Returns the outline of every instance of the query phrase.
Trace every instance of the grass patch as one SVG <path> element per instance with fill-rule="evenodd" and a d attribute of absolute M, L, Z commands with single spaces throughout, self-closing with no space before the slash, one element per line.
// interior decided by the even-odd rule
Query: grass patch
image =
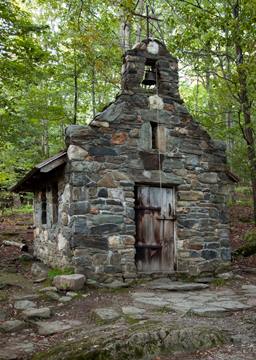
<path fill-rule="evenodd" d="M 33 206 L 29 204 L 25 204 L 27 205 L 23 205 L 17 208 L 13 207 L 14 208 L 7 208 L 2 211 L 1 215 L 4 216 L 8 216 L 18 214 L 32 214 L 33 212 Z"/>
<path fill-rule="evenodd" d="M 175 311 L 170 308 L 165 306 L 162 306 L 164 307 L 154 309 L 153 311 L 156 313 L 160 314 L 171 313 Z"/>
<path fill-rule="evenodd" d="M 53 268 L 48 271 L 48 277 L 49 279 L 53 279 L 55 276 L 62 275 L 70 275 L 74 273 L 74 269 L 72 268 L 62 268 L 64 269 L 57 268 Z"/>
<path fill-rule="evenodd" d="M 220 278 L 216 278 L 210 283 L 213 285 L 217 287 L 221 287 L 226 285 L 227 281 L 226 279 Z"/>

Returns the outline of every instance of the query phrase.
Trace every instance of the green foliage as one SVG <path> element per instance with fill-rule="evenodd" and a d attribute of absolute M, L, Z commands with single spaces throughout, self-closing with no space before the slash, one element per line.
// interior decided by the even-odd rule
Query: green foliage
<path fill-rule="evenodd" d="M 222 287 L 226 285 L 227 281 L 226 279 L 220 278 L 216 278 L 210 283 L 213 285 L 217 287 Z"/>
<path fill-rule="evenodd" d="M 0 76 L 0 154 L 2 161 L 0 165 L 0 188 L 7 188 L 20 178 L 36 163 L 64 148 L 63 136 L 65 127 L 72 123 L 84 124 L 90 121 L 93 115 L 104 108 L 114 97 L 120 88 L 121 49 L 120 30 L 121 21 L 128 23 L 131 29 L 130 43 L 135 44 L 138 24 L 142 30 L 142 39 L 146 34 L 146 22 L 134 15 L 136 0 L 122 0 L 116 3 L 109 0 L 82 1 L 30 0 L 21 1 L 9 0 L 2 0 L 0 6 L 1 41 L 0 64 L 2 70 Z M 256 113 L 254 101 L 256 86 L 255 32 L 254 27 L 256 0 L 241 0 L 239 18 L 235 19 L 233 15 L 234 4 L 228 0 L 211 2 L 205 0 L 197 1 L 155 0 L 155 14 L 164 20 L 160 24 L 162 30 L 158 32 L 158 26 L 155 22 L 150 28 L 154 36 L 164 40 L 172 54 L 180 58 L 180 78 L 181 94 L 191 113 L 214 138 L 224 141 L 227 145 L 229 163 L 234 171 L 245 183 L 249 183 L 250 169 L 246 144 L 241 128 L 244 128 L 239 83 L 239 72 L 244 71 L 247 76 L 247 86 L 254 129 Z M 237 40 L 243 49 L 243 63 L 238 66 L 237 57 Z"/>
<path fill-rule="evenodd" d="M 234 251 L 233 255 L 235 258 L 238 257 L 242 256 L 243 257 L 248 257 L 256 254 L 256 229 L 254 228 L 250 230 L 245 233 L 244 238 L 245 243 L 240 247 L 236 250 Z"/>
<path fill-rule="evenodd" d="M 55 276 L 62 275 L 70 275 L 74 273 L 74 269 L 70 268 L 66 268 L 62 269 L 58 268 L 53 268 L 48 271 L 48 277 L 49 279 L 53 279 Z"/>

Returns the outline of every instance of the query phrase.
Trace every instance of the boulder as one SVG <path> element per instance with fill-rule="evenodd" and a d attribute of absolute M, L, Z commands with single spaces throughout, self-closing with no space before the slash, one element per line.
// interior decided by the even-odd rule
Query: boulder
<path fill-rule="evenodd" d="M 35 308 L 36 306 L 37 305 L 33 302 L 29 300 L 20 300 L 15 302 L 14 307 L 17 310 L 26 310 L 31 308 Z"/>
<path fill-rule="evenodd" d="M 24 328 L 25 326 L 25 322 L 20 320 L 8 320 L 10 321 L 6 321 L 0 324 L 0 331 L 7 333 L 11 332 L 15 332 L 20 330 Z"/>
<path fill-rule="evenodd" d="M 30 319 L 41 318 L 45 319 L 50 318 L 51 314 L 51 310 L 49 308 L 45 307 L 44 308 L 40 308 L 36 309 L 35 308 L 24 310 L 22 313 L 22 317 L 25 319 Z"/>
<path fill-rule="evenodd" d="M 96 309 L 92 312 L 94 313 L 94 317 L 98 320 L 105 323 L 112 322 L 116 320 L 120 317 L 120 315 L 115 309 L 111 308 L 98 308 L 100 309 Z"/>
<path fill-rule="evenodd" d="M 55 276 L 53 280 L 53 284 L 57 289 L 62 290 L 67 290 L 76 291 L 80 290 L 84 287 L 85 281 L 85 276 L 81 274 L 74 274 L 70 275 L 63 275 Z"/>

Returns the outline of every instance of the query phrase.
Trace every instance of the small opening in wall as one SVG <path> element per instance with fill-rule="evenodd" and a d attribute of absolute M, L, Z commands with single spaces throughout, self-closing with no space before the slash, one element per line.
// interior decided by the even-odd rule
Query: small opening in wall
<path fill-rule="evenodd" d="M 142 83 L 142 84 L 144 88 L 153 89 L 156 87 L 157 80 L 156 77 L 157 77 L 156 72 L 155 61 L 154 61 L 147 59 L 145 65 L 144 73 L 144 77 Z"/>
<path fill-rule="evenodd" d="M 158 124 L 154 122 L 150 122 L 151 127 L 152 139 L 152 149 L 156 149 L 158 148 L 157 143 L 157 134 Z"/>
<path fill-rule="evenodd" d="M 58 221 L 58 183 L 54 183 L 52 186 L 52 200 L 53 212 L 52 210 L 53 223 L 57 223 Z"/>
<path fill-rule="evenodd" d="M 47 205 L 46 190 L 43 190 L 41 194 L 41 220 L 42 224 L 47 224 Z"/>

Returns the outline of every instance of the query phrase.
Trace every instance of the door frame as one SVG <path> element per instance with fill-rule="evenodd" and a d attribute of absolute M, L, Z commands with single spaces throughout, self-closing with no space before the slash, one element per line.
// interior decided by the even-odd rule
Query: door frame
<path fill-rule="evenodd" d="M 173 222 L 173 243 L 174 241 L 173 247 L 174 249 L 173 254 L 174 260 L 173 271 L 176 272 L 177 270 L 177 226 L 176 228 L 177 220 L 176 216 L 177 200 L 177 189 L 178 185 L 167 183 L 161 184 L 162 189 L 163 188 L 172 188 L 174 191 L 174 195 L 173 200 L 174 198 L 174 202 L 175 214 L 174 212 L 175 219 Z M 160 182 L 145 182 L 141 181 L 143 182 L 135 182 L 134 189 L 134 200 L 135 198 L 134 206 L 134 211 L 137 197 L 137 190 L 139 186 L 155 187 L 159 187 L 160 190 Z M 135 228 L 136 226 L 136 216 L 135 218 Z M 137 230 L 135 236 L 136 239 L 137 234 Z M 135 243 L 136 245 L 136 240 Z"/>

